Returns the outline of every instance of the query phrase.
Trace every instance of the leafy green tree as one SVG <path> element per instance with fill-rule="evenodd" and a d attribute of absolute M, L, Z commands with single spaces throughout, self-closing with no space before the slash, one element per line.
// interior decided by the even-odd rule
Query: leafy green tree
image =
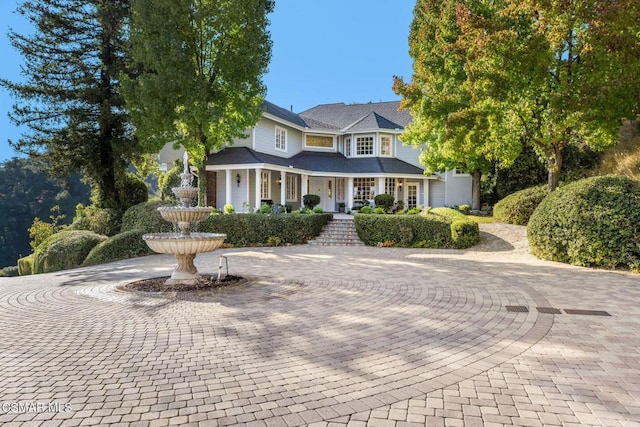
<path fill-rule="evenodd" d="M 490 171 L 494 164 L 510 165 L 518 154 L 521 146 L 519 141 L 500 138 L 502 122 L 494 119 L 498 116 L 498 105 L 491 100 L 478 99 L 469 83 L 472 78 L 468 64 L 474 59 L 474 52 L 459 42 L 465 37 L 459 24 L 460 0 L 419 0 L 416 5 L 409 38 L 410 54 L 414 60 L 412 81 L 408 84 L 396 76 L 394 86 L 395 91 L 402 95 L 402 107 L 410 109 L 414 119 L 401 137 L 404 142 L 422 148 L 421 161 L 430 172 L 442 172 L 456 168 L 472 173 L 473 179 L 472 209 L 480 210 L 480 187 L 482 174 Z M 474 9 L 492 18 L 500 11 L 495 8 L 477 1 Z"/>
<path fill-rule="evenodd" d="M 261 115 L 260 107 L 266 90 L 260 78 L 266 71 L 271 55 L 271 42 L 267 27 L 268 23 L 267 14 L 273 10 L 274 2 L 269 0 L 132 0 L 131 40 L 132 56 L 139 65 L 136 76 L 125 81 L 124 94 L 136 128 L 136 133 L 148 151 L 158 151 L 167 143 L 184 146 L 198 170 L 199 204 L 204 204 L 206 181 L 205 163 L 210 152 L 239 137 L 244 137 L 244 131 L 257 123 Z"/>
<path fill-rule="evenodd" d="M 640 3 L 635 0 L 608 2 L 581 0 L 562 2 L 542 0 L 503 0 L 499 2 L 476 0 L 459 2 L 457 17 L 458 25 L 464 37 L 459 44 L 466 51 L 473 52 L 473 60 L 467 63 L 468 83 L 478 102 L 490 102 L 498 107 L 497 119 L 503 123 L 495 137 L 514 140 L 522 138 L 547 160 L 548 188 L 551 192 L 557 187 L 563 163 L 563 150 L 570 145 L 585 146 L 598 151 L 614 144 L 623 118 L 633 118 L 639 112 L 640 74 Z M 499 19 L 489 19 L 477 5 L 483 3 L 500 5 Z"/>
<path fill-rule="evenodd" d="M 16 10 L 34 25 L 34 34 L 25 35 L 10 31 L 9 37 L 14 47 L 23 55 L 25 62 L 23 73 L 26 79 L 23 83 L 0 80 L 0 85 L 9 90 L 17 100 L 10 117 L 14 123 L 29 128 L 19 140 L 10 142 L 20 152 L 47 159 L 52 171 L 59 176 L 67 176 L 80 170 L 100 193 L 102 206 L 118 208 L 122 202 L 122 196 L 118 194 L 118 180 L 125 175 L 129 163 L 142 153 L 131 133 L 131 128 L 118 87 L 120 74 L 126 69 L 127 58 L 125 54 L 126 28 L 129 11 L 129 0 L 41 0 L 24 2 Z"/>

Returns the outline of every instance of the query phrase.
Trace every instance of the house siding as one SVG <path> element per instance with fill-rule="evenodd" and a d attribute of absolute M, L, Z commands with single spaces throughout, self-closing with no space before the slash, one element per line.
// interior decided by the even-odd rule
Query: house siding
<path fill-rule="evenodd" d="M 442 181 L 431 180 L 429 184 L 429 201 L 431 207 L 441 207 L 445 206 L 445 196 L 446 186 L 445 188 L 446 183 Z"/>
<path fill-rule="evenodd" d="M 402 143 L 396 135 L 395 153 L 395 157 L 412 165 L 423 168 L 424 166 L 420 164 L 419 160 L 419 156 L 420 150 L 416 149 L 411 146 L 407 146 Z"/>
<path fill-rule="evenodd" d="M 470 175 L 455 175 L 453 171 L 446 171 L 446 190 L 447 194 L 446 201 L 447 206 L 466 204 L 471 205 L 472 197 L 472 187 L 471 185 L 472 179 Z"/>
<path fill-rule="evenodd" d="M 284 157 L 290 157 L 302 151 L 303 136 L 302 132 L 287 126 L 280 124 L 268 119 L 263 118 L 258 124 L 255 129 L 255 135 L 256 145 L 255 150 L 264 153 Z M 275 130 L 276 126 L 283 128 L 287 130 L 287 151 L 286 153 L 275 148 Z"/>

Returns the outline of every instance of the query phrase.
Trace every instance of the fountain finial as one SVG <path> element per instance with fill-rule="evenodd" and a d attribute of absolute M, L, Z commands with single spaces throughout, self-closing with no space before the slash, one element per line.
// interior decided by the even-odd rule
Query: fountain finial
<path fill-rule="evenodd" d="M 189 174 L 188 159 L 189 157 L 187 152 L 186 149 L 183 155 L 183 173 L 187 174 L 188 172 Z"/>

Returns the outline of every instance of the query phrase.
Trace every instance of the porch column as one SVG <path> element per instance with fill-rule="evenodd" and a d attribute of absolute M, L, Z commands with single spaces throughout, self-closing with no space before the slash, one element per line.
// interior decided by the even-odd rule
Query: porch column
<path fill-rule="evenodd" d="M 308 175 L 306 174 L 302 174 L 301 177 L 301 203 L 303 197 L 308 194 Z"/>
<path fill-rule="evenodd" d="M 225 172 L 225 205 L 230 205 L 232 204 L 231 200 L 232 188 L 232 170 L 230 169 L 226 169 Z"/>
<path fill-rule="evenodd" d="M 250 169 L 246 169 L 246 174 L 245 178 L 246 186 L 246 198 L 247 208 L 250 212 L 251 210 L 251 205 L 250 201 L 251 197 L 250 184 Z M 244 210 L 244 205 L 243 207 L 243 212 Z"/>
<path fill-rule="evenodd" d="M 280 204 L 284 206 L 286 203 L 286 172 L 281 170 L 280 175 L 281 184 L 280 187 Z"/>
<path fill-rule="evenodd" d="M 353 208 L 354 191 L 354 181 L 353 177 L 348 177 L 347 180 L 346 202 L 346 210 L 349 211 Z"/>
<path fill-rule="evenodd" d="M 261 174 L 262 170 L 260 168 L 256 168 L 255 171 L 256 176 L 255 179 L 255 203 L 254 210 L 257 210 L 256 211 L 260 208 L 261 204 Z"/>
<path fill-rule="evenodd" d="M 424 188 L 424 207 L 428 207 L 430 206 L 429 199 L 429 190 L 430 180 L 428 179 L 424 179 L 423 190 Z"/>
<path fill-rule="evenodd" d="M 379 177 L 381 178 L 377 178 L 377 186 L 376 195 L 385 193 L 385 178 L 383 177 Z"/>

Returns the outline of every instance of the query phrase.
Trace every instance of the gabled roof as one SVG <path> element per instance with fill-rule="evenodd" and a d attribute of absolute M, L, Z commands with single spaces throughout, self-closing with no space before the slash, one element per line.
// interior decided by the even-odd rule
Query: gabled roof
<path fill-rule="evenodd" d="M 319 105 L 299 114 L 304 121 L 326 124 L 332 128 L 340 129 L 345 132 L 348 131 L 380 129 L 402 129 L 408 125 L 411 121 L 411 117 L 410 112 L 406 110 L 398 111 L 399 107 L 399 101 L 347 105 L 343 103 L 327 104 Z"/>
<path fill-rule="evenodd" d="M 299 115 L 288 110 L 278 106 L 265 100 L 262 105 L 263 110 L 267 113 L 301 127 L 309 127 L 303 118 Z"/>
<path fill-rule="evenodd" d="M 288 159 L 258 152 L 246 147 L 227 147 L 219 152 L 210 155 L 207 160 L 207 165 L 232 165 L 267 164 L 285 167 L 291 167 L 312 172 L 329 172 L 351 174 L 394 174 L 423 175 L 423 169 L 412 165 L 396 158 L 381 158 L 377 157 L 357 158 L 347 158 L 339 153 L 328 153 L 304 151 Z"/>

